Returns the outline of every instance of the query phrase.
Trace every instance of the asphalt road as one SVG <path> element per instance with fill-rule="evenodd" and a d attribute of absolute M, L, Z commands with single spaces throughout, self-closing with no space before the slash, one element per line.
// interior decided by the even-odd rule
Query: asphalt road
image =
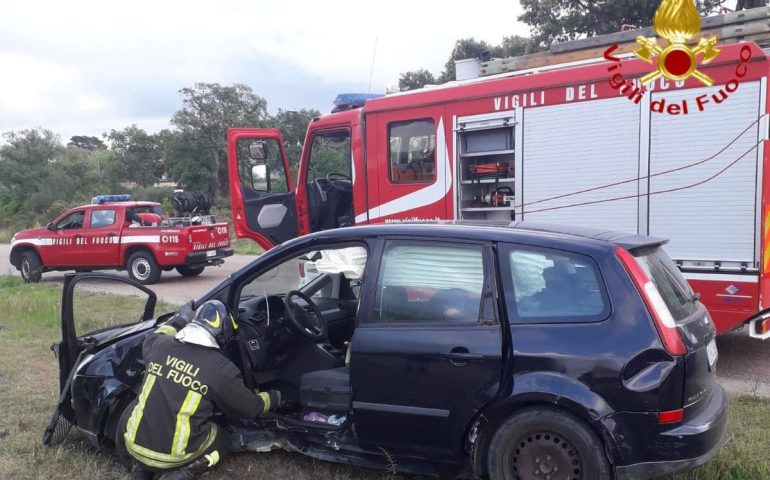
<path fill-rule="evenodd" d="M 718 372 L 719 381 L 728 390 L 733 392 L 758 395 L 770 398 L 770 340 L 762 341 L 751 339 L 744 329 L 718 337 L 717 343 L 719 351 Z M 207 268 L 201 276 L 190 278 L 183 277 L 175 271 L 164 272 L 159 283 L 151 287 L 162 299 L 174 304 L 182 304 L 191 299 L 196 299 L 217 285 L 228 276 L 253 261 L 256 257 L 235 255 L 225 260 L 224 266 Z M 10 244 L 0 244 L 0 274 L 19 275 L 7 261 L 10 251 Z M 61 283 L 65 272 L 51 272 L 43 274 L 43 281 Z M 114 293 L 125 293 L 126 289 L 109 286 L 101 289 Z M 111 272 L 121 276 L 127 276 L 126 272 Z"/>

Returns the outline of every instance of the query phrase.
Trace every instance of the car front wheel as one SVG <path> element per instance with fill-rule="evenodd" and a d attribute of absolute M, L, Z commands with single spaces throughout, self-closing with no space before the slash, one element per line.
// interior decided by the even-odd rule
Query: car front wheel
<path fill-rule="evenodd" d="M 490 480 L 542 480 L 546 479 L 585 480 L 611 479 L 611 474 L 609 464 L 605 455 L 603 445 L 592 431 L 580 421 L 561 411 L 544 407 L 533 407 L 518 412 L 507 419 L 499 428 L 494 435 L 489 449 L 487 462 Z"/>
<path fill-rule="evenodd" d="M 155 283 L 160 279 L 161 273 L 161 269 L 152 254 L 146 251 L 139 251 L 134 253 L 129 257 L 126 267 L 130 278 L 142 284 L 147 285 Z"/>
<path fill-rule="evenodd" d="M 22 255 L 19 269 L 23 280 L 27 283 L 36 283 L 40 281 L 42 277 L 42 263 L 36 252 L 32 251 L 26 251 Z"/>

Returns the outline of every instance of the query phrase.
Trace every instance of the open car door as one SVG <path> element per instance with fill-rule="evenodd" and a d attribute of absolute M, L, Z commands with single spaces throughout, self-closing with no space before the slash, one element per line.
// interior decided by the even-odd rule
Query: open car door
<path fill-rule="evenodd" d="M 266 249 L 298 236 L 298 225 L 294 190 L 288 162 L 280 132 L 276 129 L 260 129 L 232 128 L 228 131 L 228 165 L 231 203 L 235 233 L 238 238 L 250 238 Z"/>
<path fill-rule="evenodd" d="M 59 366 L 60 397 L 43 437 L 43 444 L 50 445 L 62 442 L 72 425 L 76 423 L 76 414 L 73 408 L 71 398 L 71 385 L 79 366 L 89 355 L 103 347 L 137 331 L 154 327 L 154 322 L 147 322 L 154 318 L 157 296 L 152 290 L 128 278 L 108 274 L 95 273 L 69 274 L 65 276 L 61 307 L 61 324 L 62 340 L 51 347 L 57 357 Z M 121 297 L 120 305 L 104 300 L 104 290 L 113 291 L 112 286 L 122 286 L 120 293 L 125 295 L 125 283 L 137 289 L 133 296 Z"/>

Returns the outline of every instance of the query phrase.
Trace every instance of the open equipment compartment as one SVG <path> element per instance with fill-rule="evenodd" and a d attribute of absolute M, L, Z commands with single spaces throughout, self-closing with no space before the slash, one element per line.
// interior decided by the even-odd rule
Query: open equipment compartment
<path fill-rule="evenodd" d="M 517 121 L 517 111 L 512 111 L 464 117 L 458 117 L 455 124 L 456 146 L 457 201 L 457 218 L 476 220 L 497 220 L 508 221 L 515 220 L 515 162 L 518 144 L 517 131 L 520 127 Z"/>

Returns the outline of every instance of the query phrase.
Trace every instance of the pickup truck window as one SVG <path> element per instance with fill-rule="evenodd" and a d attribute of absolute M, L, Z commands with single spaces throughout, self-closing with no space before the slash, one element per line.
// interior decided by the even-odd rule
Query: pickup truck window
<path fill-rule="evenodd" d="M 438 245 L 421 242 L 388 242 L 384 252 L 377 282 L 374 311 L 368 321 L 376 323 L 421 323 L 478 324 L 484 278 L 482 246 L 470 245 Z"/>
<path fill-rule="evenodd" d="M 84 211 L 80 210 L 72 213 L 68 215 L 61 220 L 56 224 L 57 229 L 62 230 L 74 229 L 78 229 L 83 228 L 85 215 Z"/>
<path fill-rule="evenodd" d="M 116 211 L 112 209 L 107 210 L 92 210 L 90 218 L 90 228 L 100 228 L 112 225 L 115 223 Z"/>
<path fill-rule="evenodd" d="M 503 265 L 505 294 L 509 312 L 515 312 L 516 316 L 510 315 L 511 322 L 526 323 L 568 323 L 601 321 L 609 315 L 609 306 L 605 288 L 595 264 L 589 257 L 569 252 L 541 249 L 511 247 L 502 257 L 507 265 Z"/>

